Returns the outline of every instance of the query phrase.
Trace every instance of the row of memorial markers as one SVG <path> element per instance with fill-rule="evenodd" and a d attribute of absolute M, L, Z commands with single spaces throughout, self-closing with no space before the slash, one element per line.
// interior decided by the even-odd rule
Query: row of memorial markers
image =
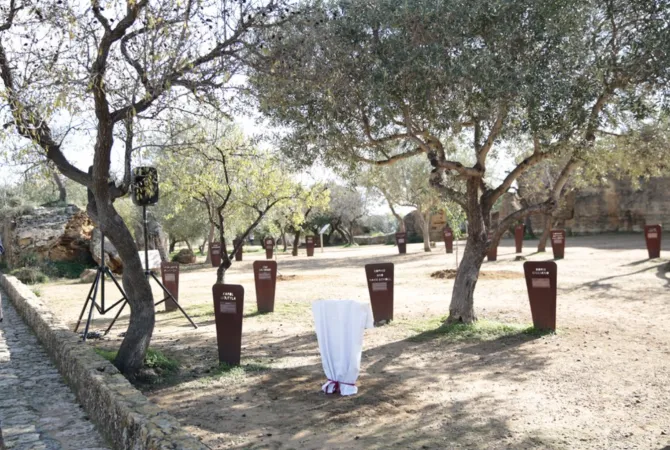
<path fill-rule="evenodd" d="M 240 285 L 217 284 L 213 286 L 213 294 L 219 361 L 231 365 L 240 364 L 244 297 L 244 288 Z M 555 331 L 556 323 L 557 271 L 556 263 L 551 261 L 524 262 L 524 270 L 534 328 Z M 366 264 L 365 270 L 372 309 L 375 323 L 393 321 L 394 287 L 394 264 L 390 263 Z M 253 263 L 257 308 L 260 313 L 270 313 L 274 311 L 277 274 L 277 262 L 272 260 L 274 244 L 273 238 L 266 238 L 265 243 L 267 261 L 259 260 Z M 163 283 L 178 301 L 179 271 L 179 263 L 161 263 Z M 662 233 L 660 225 L 645 226 L 645 236 L 649 258 L 659 258 Z M 564 258 L 565 240 L 565 230 L 551 230 L 551 240 L 554 258 L 559 259 Z M 215 268 L 221 263 L 221 245 L 214 242 L 211 246 L 212 264 Z M 446 227 L 443 234 L 447 254 L 453 252 L 453 231 Z M 521 253 L 524 233 L 523 224 L 515 228 L 516 253 Z M 398 233 L 396 237 L 400 254 L 406 253 L 406 233 Z M 314 256 L 314 240 L 311 236 L 307 238 L 307 256 Z M 488 254 L 489 261 L 496 261 L 497 252 L 494 247 Z M 166 311 L 172 311 L 177 309 L 170 299 L 166 303 Z M 236 260 L 242 260 L 241 245 L 236 255 Z"/>

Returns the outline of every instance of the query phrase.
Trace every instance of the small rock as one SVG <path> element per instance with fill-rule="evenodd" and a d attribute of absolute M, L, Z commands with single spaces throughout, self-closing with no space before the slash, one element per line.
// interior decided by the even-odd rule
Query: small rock
<path fill-rule="evenodd" d="M 97 270 L 95 269 L 85 269 L 80 275 L 79 279 L 81 283 L 92 283 L 95 279 L 97 275 Z"/>

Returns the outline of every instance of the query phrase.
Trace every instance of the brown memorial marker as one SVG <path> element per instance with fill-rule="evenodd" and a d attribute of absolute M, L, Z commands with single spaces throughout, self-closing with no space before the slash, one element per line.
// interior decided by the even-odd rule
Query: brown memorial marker
<path fill-rule="evenodd" d="M 517 225 L 516 225 L 514 234 L 515 238 L 516 253 L 522 253 L 523 242 L 524 234 L 524 230 L 525 228 L 523 224 L 519 224 Z"/>
<path fill-rule="evenodd" d="M 453 231 L 450 227 L 445 227 L 443 230 L 443 236 L 445 244 L 446 251 L 447 255 L 453 253 Z"/>
<path fill-rule="evenodd" d="M 550 231 L 551 242 L 554 259 L 563 259 L 564 257 L 565 242 L 566 234 L 565 230 L 560 229 L 556 229 Z"/>
<path fill-rule="evenodd" d="M 215 284 L 212 289 L 213 295 L 219 362 L 234 366 L 240 364 L 244 292 L 243 286 L 239 285 Z"/>
<path fill-rule="evenodd" d="M 210 249 L 211 261 L 212 267 L 216 267 L 220 266 L 222 257 L 221 256 L 222 246 L 220 242 L 212 242 L 210 245 Z"/>
<path fill-rule="evenodd" d="M 307 255 L 308 257 L 312 257 L 314 256 L 314 252 L 315 242 L 314 236 L 306 236 L 305 240 L 306 244 L 306 249 Z"/>
<path fill-rule="evenodd" d="M 374 322 L 386 321 L 388 322 L 393 320 L 393 299 L 394 277 L 394 263 L 382 263 L 380 264 L 369 264 L 365 265 L 365 269 L 373 314 Z"/>
<path fill-rule="evenodd" d="M 264 243 L 265 243 L 266 259 L 272 259 L 273 257 L 273 251 L 275 243 L 273 238 L 269 237 L 270 238 L 265 238 Z"/>
<path fill-rule="evenodd" d="M 554 261 L 534 262 L 529 261 L 524 263 L 524 270 L 534 327 L 543 330 L 555 330 L 556 326 L 557 272 L 557 265 Z"/>
<path fill-rule="evenodd" d="M 651 259 L 660 257 L 662 234 L 662 228 L 660 224 L 655 225 L 649 225 L 644 227 L 646 244 L 650 260 Z"/>
<path fill-rule="evenodd" d="M 179 263 L 165 262 L 161 262 L 161 269 L 162 283 L 174 298 L 178 301 L 179 271 Z M 174 311 L 178 309 L 174 301 L 167 295 L 164 303 L 166 312 Z"/>
<path fill-rule="evenodd" d="M 398 245 L 399 254 L 406 254 L 407 236 L 406 232 L 399 232 L 395 234 L 396 241 L 397 247 Z"/>
<path fill-rule="evenodd" d="M 490 261 L 496 261 L 497 259 L 497 250 L 498 242 L 494 242 L 493 245 L 489 249 L 487 253 L 487 260 Z M 489 233 L 488 236 L 489 240 L 493 238 L 493 233 Z"/>
<path fill-rule="evenodd" d="M 240 245 L 237 249 L 235 253 L 235 261 L 242 261 L 243 259 L 243 245 Z M 240 242 L 240 240 L 236 239 L 234 240 L 233 241 L 233 247 L 235 248 Z"/>
<path fill-rule="evenodd" d="M 253 266 L 257 305 L 258 311 L 262 313 L 273 312 L 274 308 L 277 273 L 277 262 L 272 261 L 254 261 Z"/>

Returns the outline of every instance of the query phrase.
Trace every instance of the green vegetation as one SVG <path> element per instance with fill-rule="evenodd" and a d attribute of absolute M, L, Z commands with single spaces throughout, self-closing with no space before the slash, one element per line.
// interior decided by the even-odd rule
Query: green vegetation
<path fill-rule="evenodd" d="M 180 365 L 178 361 L 165 355 L 160 351 L 149 348 L 144 361 L 144 367 L 150 369 L 154 369 L 159 376 L 159 380 L 169 375 L 176 373 L 179 369 Z M 95 352 L 102 357 L 111 362 L 113 362 L 117 355 L 117 351 L 107 350 L 99 348 L 94 348 Z"/>
<path fill-rule="evenodd" d="M 42 272 L 39 268 L 33 267 L 25 267 L 17 269 L 11 271 L 10 275 L 14 276 L 18 279 L 23 283 L 27 284 L 31 284 L 44 283 L 49 281 L 49 277 Z"/>
<path fill-rule="evenodd" d="M 255 303 L 249 303 L 245 309 L 244 318 L 252 318 L 256 317 L 260 320 L 280 320 L 301 317 L 309 317 L 309 309 L 311 305 L 309 302 L 297 302 L 276 302 L 274 312 L 270 313 L 261 313 L 256 310 Z M 185 310 L 191 318 L 209 318 L 213 320 L 214 316 L 213 304 L 208 302 L 187 307 Z M 183 317 L 179 311 L 174 311 L 166 314 L 168 319 Z"/>
<path fill-rule="evenodd" d="M 484 320 L 480 320 L 471 324 L 456 323 L 454 324 L 443 324 L 447 317 L 431 318 L 431 319 L 413 322 L 396 322 L 397 325 L 407 327 L 416 334 L 407 339 L 412 342 L 421 342 L 433 339 L 445 339 L 453 342 L 462 341 L 487 341 L 511 336 L 522 335 L 539 336 L 550 333 L 543 330 L 537 330 L 533 326 L 518 324 L 508 324 L 494 321 Z"/>
<path fill-rule="evenodd" d="M 244 378 L 248 374 L 263 372 L 271 370 L 270 366 L 257 362 L 252 362 L 252 363 L 236 366 L 231 366 L 225 363 L 218 364 L 220 365 L 212 370 L 210 376 L 203 378 L 202 381 L 212 381 L 220 379 L 224 379 L 232 381 L 238 381 Z"/>
<path fill-rule="evenodd" d="M 42 270 L 51 278 L 55 278 L 78 279 L 84 270 L 95 266 L 92 264 L 88 264 L 80 262 L 64 261 L 51 261 L 46 263 L 42 266 Z"/>

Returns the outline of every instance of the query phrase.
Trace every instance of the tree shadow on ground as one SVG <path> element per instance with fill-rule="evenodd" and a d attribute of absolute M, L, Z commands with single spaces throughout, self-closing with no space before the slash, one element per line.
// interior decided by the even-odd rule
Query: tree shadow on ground
<path fill-rule="evenodd" d="M 366 264 L 386 263 L 390 262 L 396 264 L 410 263 L 424 260 L 427 254 L 422 252 L 420 253 L 412 253 L 401 255 L 397 254 L 352 256 L 346 257 L 346 262 L 343 264 L 342 258 L 319 258 L 281 259 L 278 264 L 283 272 L 292 270 L 301 271 L 340 268 L 344 265 L 351 267 L 360 267 L 362 270 Z"/>
<path fill-rule="evenodd" d="M 566 290 L 565 291 L 569 293 L 576 291 L 583 288 L 588 288 L 592 290 L 601 289 L 610 289 L 614 288 L 614 285 L 610 283 L 604 283 L 607 281 L 627 277 L 656 269 L 656 276 L 667 281 L 665 274 L 670 263 L 663 263 L 648 267 L 629 273 L 610 276 L 591 281 L 577 285 Z"/>
<path fill-rule="evenodd" d="M 516 382 L 543 368 L 548 361 L 523 345 L 541 337 L 521 332 L 489 341 L 451 341 L 429 330 L 419 341 L 406 339 L 367 349 L 363 351 L 359 394 L 353 397 L 327 396 L 320 392 L 320 386 L 325 380 L 314 332 L 275 338 L 261 333 L 245 336 L 244 364 L 253 361 L 267 361 L 272 369 L 246 375 L 245 380 L 226 382 L 208 387 L 210 372 L 203 371 L 182 381 L 196 384 L 173 385 L 164 393 L 172 398 L 166 406 L 186 425 L 198 427 L 220 436 L 233 436 L 250 433 L 260 437 L 253 443 L 230 448 L 324 448 L 423 448 L 446 448 L 452 442 L 468 443 L 478 448 L 490 448 L 492 442 L 509 442 L 511 448 L 541 442 L 541 436 L 531 439 L 511 434 L 508 424 L 510 418 L 494 396 L 472 395 L 450 390 L 450 381 L 461 383 L 469 379 Z M 179 342 L 190 347 L 199 344 L 215 349 L 215 342 L 202 342 L 203 336 L 194 335 Z M 432 388 L 454 398 L 447 400 L 425 396 Z M 297 365 L 281 368 L 273 367 L 274 362 L 290 361 L 293 357 Z M 194 354 L 195 348 L 187 348 L 191 357 L 202 361 L 204 355 Z M 185 394 L 193 388 L 199 393 L 196 397 Z M 211 404 L 216 404 L 216 413 L 212 414 Z M 217 448 L 215 440 L 207 444 Z M 166 342 L 159 345 L 172 346 Z"/>
<path fill-rule="evenodd" d="M 670 287 L 670 262 L 656 266 L 657 268 L 656 276 L 662 280 L 666 281 L 666 287 Z"/>

